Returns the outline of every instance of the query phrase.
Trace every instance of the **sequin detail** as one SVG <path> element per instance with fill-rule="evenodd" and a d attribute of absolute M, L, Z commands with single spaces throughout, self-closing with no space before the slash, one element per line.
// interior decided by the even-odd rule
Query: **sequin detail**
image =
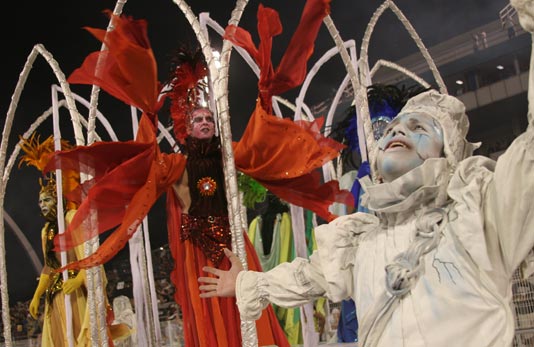
<path fill-rule="evenodd" d="M 57 258 L 53 243 L 54 239 L 58 232 L 57 226 L 55 222 L 49 222 L 46 224 L 45 257 L 45 264 L 55 271 L 61 267 L 61 263 Z M 62 273 L 52 272 L 50 274 L 50 278 L 49 285 L 45 293 L 45 298 L 49 305 L 52 305 L 53 298 L 58 292 L 62 290 L 63 282 L 63 277 Z M 68 270 L 68 279 L 76 277 L 79 271 L 77 270 Z"/>
<path fill-rule="evenodd" d="M 215 180 L 213 178 L 209 177 L 203 177 L 197 181 L 197 187 L 199 191 L 202 196 L 213 196 L 217 188 L 217 184 Z"/>
<path fill-rule="evenodd" d="M 231 234 L 229 226 L 229 221 L 227 216 L 192 216 L 188 214 L 182 214 L 182 232 L 180 237 L 181 241 L 190 240 L 193 244 L 201 249 L 205 256 L 211 260 L 217 267 L 224 256 L 224 248 L 230 248 L 231 240 Z"/>
<path fill-rule="evenodd" d="M 45 264 L 49 267 L 53 269 L 57 269 L 61 267 L 61 264 L 56 255 L 56 253 L 54 250 L 54 239 L 58 232 L 57 223 L 50 221 L 52 222 L 47 222 L 46 226 L 45 255 Z"/>
<path fill-rule="evenodd" d="M 53 272 L 50 275 L 50 283 L 45 293 L 45 297 L 48 304 L 52 307 L 54 306 L 52 304 L 54 296 L 59 292 L 62 291 L 63 283 L 63 273 Z M 68 270 L 68 278 L 71 279 L 76 277 L 79 271 L 77 270 Z"/>

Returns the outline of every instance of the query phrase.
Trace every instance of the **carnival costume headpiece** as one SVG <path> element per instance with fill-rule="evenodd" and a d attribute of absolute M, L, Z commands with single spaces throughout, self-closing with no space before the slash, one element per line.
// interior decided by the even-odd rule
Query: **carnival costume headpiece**
<path fill-rule="evenodd" d="M 185 49 L 180 49 L 172 63 L 172 72 L 170 84 L 171 116 L 173 123 L 173 128 L 175 137 L 180 143 L 184 144 L 190 130 L 191 124 L 191 113 L 198 108 L 208 108 L 208 87 L 207 78 L 208 72 L 206 62 L 200 49 L 193 53 Z"/>
<path fill-rule="evenodd" d="M 420 94 L 410 99 L 402 109 L 399 114 L 417 113 L 427 115 L 432 117 L 438 121 L 443 131 L 444 141 L 444 153 L 450 165 L 454 167 L 462 160 L 472 155 L 475 149 L 479 147 L 479 143 L 471 143 L 466 138 L 469 128 L 469 121 L 466 112 L 465 105 L 458 99 L 452 96 L 446 94 L 442 94 L 434 90 L 431 90 Z"/>
<path fill-rule="evenodd" d="M 19 163 L 19 169 L 24 163 L 28 166 L 33 166 L 42 172 L 48 163 L 54 151 L 54 139 L 52 135 L 42 142 L 40 142 L 40 135 L 33 133 L 29 139 L 25 139 L 20 135 L 20 144 L 21 150 L 25 153 L 21 157 Z M 57 200 L 57 195 L 55 173 L 49 173 L 43 178 L 39 178 L 40 190 L 39 194 L 46 193 L 56 198 Z M 72 171 L 65 172 L 63 179 L 63 191 L 66 192 L 72 191 L 78 184 L 79 180 L 79 174 Z M 62 149 L 70 149 L 73 147 L 65 140 L 61 140 Z M 73 208 L 74 207 L 71 201 L 69 208 Z"/>
<path fill-rule="evenodd" d="M 40 143 L 40 136 L 35 133 L 28 139 L 20 138 L 20 144 L 21 150 L 25 153 L 21 157 L 19 163 L 19 169 L 24 163 L 28 166 L 35 166 L 41 173 L 49 160 L 51 154 L 54 150 L 53 136 Z M 46 176 L 43 184 L 43 178 L 39 178 L 40 189 L 40 193 L 47 192 L 56 197 L 55 180 L 53 174 L 49 174 L 47 178 Z"/>
<path fill-rule="evenodd" d="M 450 168 L 453 169 L 464 159 L 472 155 L 474 151 L 480 146 L 480 143 L 471 143 L 466 138 L 469 128 L 469 121 L 466 112 L 465 105 L 457 98 L 447 94 L 443 94 L 437 91 L 432 89 L 417 95 L 409 99 L 397 116 L 413 113 L 418 114 L 424 114 L 433 118 L 439 123 L 443 132 L 444 146 L 443 152 Z M 376 145 L 371 156 L 372 160 L 371 163 L 372 171 L 377 172 L 377 164 L 376 160 L 379 149 Z"/>
<path fill-rule="evenodd" d="M 374 84 L 367 87 L 367 96 L 374 138 L 377 140 L 381 137 L 384 129 L 391 120 L 397 116 L 397 115 L 410 98 L 427 90 L 416 85 L 406 88 L 405 86 L 399 87 L 395 85 L 378 84 Z M 342 120 L 333 132 L 333 138 L 347 144 L 350 150 L 360 150 L 357 128 L 358 126 L 355 114 L 356 110 L 354 104 L 347 110 L 346 118 Z M 340 134 L 334 134 L 334 131 L 338 132 L 338 129 L 344 129 L 344 138 L 339 138 Z"/>
<path fill-rule="evenodd" d="M 425 88 L 415 85 L 407 88 L 403 85 L 401 88 L 394 85 L 389 85 L 375 84 L 368 87 L 367 94 L 368 102 L 374 137 L 376 141 L 381 137 L 385 128 L 397 115 L 410 98 L 427 90 Z"/>

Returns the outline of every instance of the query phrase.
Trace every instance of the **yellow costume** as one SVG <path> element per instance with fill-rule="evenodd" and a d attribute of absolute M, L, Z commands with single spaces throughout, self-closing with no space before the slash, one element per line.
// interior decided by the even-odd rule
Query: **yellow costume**
<path fill-rule="evenodd" d="M 46 276 L 48 280 L 46 288 L 46 294 L 41 346 L 49 347 L 69 346 L 68 341 L 66 317 L 65 292 L 67 285 L 63 286 L 62 274 L 53 272 Z M 91 347 L 90 332 L 90 313 L 87 307 L 87 290 L 85 286 L 85 270 L 75 271 L 69 269 L 69 279 L 74 282 L 79 281 L 79 286 L 70 293 L 70 303 L 72 310 L 72 328 L 75 347 Z M 119 341 L 129 336 L 131 332 L 126 324 L 117 324 L 113 325 L 107 324 L 108 336 L 114 341 Z M 53 242 L 54 231 L 51 222 L 46 222 L 41 234 L 45 263 L 50 267 L 50 260 L 46 258 L 52 255 L 47 247 L 47 242 L 51 236 L 50 242 Z M 83 243 L 68 254 L 68 263 L 85 257 Z M 67 227 L 77 210 L 70 210 L 66 213 L 65 221 Z M 101 267 L 101 274 L 104 288 L 108 282 L 103 267 Z M 106 306 L 108 310 L 108 318 L 111 308 L 106 298 Z M 113 347 L 112 341 L 107 342 Z M 38 295 L 39 287 L 35 293 Z"/>
<path fill-rule="evenodd" d="M 40 180 L 39 206 L 43 216 L 47 220 L 41 232 L 42 247 L 45 265 L 42 270 L 39 282 L 29 307 L 29 312 L 33 318 L 37 319 L 41 297 L 45 295 L 45 305 L 42 330 L 42 347 L 58 347 L 69 346 L 69 340 L 68 331 L 72 331 L 74 346 L 79 347 L 91 347 L 89 310 L 87 310 L 87 295 L 85 270 L 68 270 L 68 280 L 64 282 L 62 273 L 55 272 L 61 267 L 60 253 L 54 249 L 54 239 L 58 232 L 57 219 L 57 199 L 55 175 L 50 175 L 46 180 L 45 184 Z M 28 139 L 21 138 L 21 147 L 24 153 L 19 164 L 25 163 L 30 166 L 34 166 L 41 171 L 49 160 L 49 155 L 54 151 L 52 136 L 41 143 L 39 137 L 34 134 Z M 113 346 L 113 340 L 127 337 L 131 332 L 125 324 L 109 325 L 113 318 L 112 311 L 105 296 L 107 311 L 106 326 L 109 346 Z M 63 180 L 63 190 L 69 191 L 80 181 L 77 173 L 65 172 Z M 83 244 L 67 252 L 67 262 L 71 263 L 85 257 Z M 66 201 L 67 211 L 65 215 L 65 227 L 70 224 L 76 212 L 74 203 Z M 69 295 L 72 317 L 67 317 L 65 295 Z M 104 287 L 107 282 L 103 266 L 100 269 Z M 67 322 L 72 322 L 72 330 L 67 329 Z M 62 141 L 62 147 L 68 147 L 67 141 Z"/>
<path fill-rule="evenodd" d="M 50 273 L 48 283 L 46 290 L 46 298 L 42 332 L 42 338 L 41 347 L 47 347 L 68 346 L 65 299 L 65 295 L 62 289 L 62 274 L 56 273 Z M 70 304 L 72 308 L 72 317 L 74 344 L 77 347 L 90 346 L 89 325 L 89 316 L 86 310 L 86 299 L 87 293 L 84 286 L 81 286 L 70 294 Z M 51 262 L 47 258 L 51 254 L 47 254 L 47 243 L 48 239 L 54 232 L 50 221 L 45 223 L 41 235 L 44 256 L 47 265 Z M 83 245 L 75 250 L 74 254 L 69 254 L 68 262 L 84 257 L 83 249 Z M 69 210 L 66 215 L 65 220 L 67 225 L 75 214 L 76 210 Z M 69 279 L 77 275 L 73 272 L 69 272 Z M 84 276 L 84 273 L 80 273 L 79 276 Z M 75 256 L 77 259 L 70 259 Z"/>

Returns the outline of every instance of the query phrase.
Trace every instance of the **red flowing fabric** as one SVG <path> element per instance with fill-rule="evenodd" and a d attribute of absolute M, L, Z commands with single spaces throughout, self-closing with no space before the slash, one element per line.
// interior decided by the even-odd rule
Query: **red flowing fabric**
<path fill-rule="evenodd" d="M 82 199 L 82 192 L 87 192 L 72 222 L 64 234 L 58 235 L 54 241 L 57 251 L 65 251 L 117 226 L 118 227 L 100 246 L 96 252 L 86 258 L 68 265 L 61 270 L 75 268 L 87 268 L 105 263 L 118 253 L 126 244 L 160 195 L 181 176 L 185 167 L 185 157 L 180 154 L 161 154 L 157 144 L 156 133 L 157 118 L 155 112 L 162 106 L 157 100 L 160 88 L 157 78 L 157 69 L 153 54 L 146 33 L 146 22 L 125 17 L 111 16 L 116 29 L 108 33 L 98 29 L 87 29 L 96 37 L 107 45 L 107 51 L 93 53 L 87 57 L 82 66 L 68 78 L 69 83 L 94 84 L 126 103 L 137 107 L 143 110 L 138 133 L 134 141 L 118 142 L 101 142 L 88 146 L 81 146 L 73 150 L 57 152 L 49 163 L 45 171 L 61 168 L 74 170 L 91 175 L 93 178 L 75 191 L 67 193 L 69 198 L 78 201 Z"/>
<path fill-rule="evenodd" d="M 140 122 L 139 131 L 135 141 L 105 143 L 99 143 L 69 151 L 56 153 L 47 170 L 73 168 L 95 176 L 82 189 L 69 193 L 79 198 L 82 191 L 88 191 L 68 231 L 55 241 L 57 249 L 68 249 L 115 226 L 120 225 L 100 246 L 94 254 L 78 262 L 70 264 L 65 268 L 85 268 L 105 263 L 123 247 L 156 200 L 166 190 L 169 243 L 176 266 L 170 276 L 176 288 L 175 301 L 181 305 L 185 336 L 188 346 L 217 347 L 241 346 L 240 319 L 235 299 L 227 298 L 200 299 L 197 279 L 203 272 L 201 267 L 214 264 L 189 240 L 181 242 L 181 207 L 171 185 L 183 175 L 186 158 L 179 154 L 161 154 L 156 141 L 156 129 L 157 119 L 154 113 L 149 113 L 145 111 Z M 101 69 L 111 77 L 99 79 L 93 71 L 98 57 L 90 57 L 68 80 L 74 83 L 95 83 L 127 103 L 155 112 L 160 105 L 153 105 L 156 99 L 151 96 L 157 81 L 136 84 L 135 72 L 144 71 L 143 66 L 131 63 L 150 62 L 149 66 L 156 66 L 147 57 L 152 57 L 151 51 L 120 41 L 147 37 L 137 32 L 145 27 L 144 23 L 114 18 L 116 22 L 118 38 L 109 40 L 110 53 L 103 54 L 114 59 L 100 59 Z M 257 323 L 257 335 L 261 345 L 277 345 L 281 347 L 290 347 L 271 306 L 269 306 Z M 262 271 L 249 240 L 247 241 L 247 254 L 251 269 Z M 225 257 L 221 264 L 226 270 L 231 266 Z M 143 90 L 137 89 L 146 87 L 147 98 L 143 97 Z M 80 230 L 88 231 L 76 237 Z"/>
<path fill-rule="evenodd" d="M 218 298 L 200 299 L 197 278 L 206 275 L 202 268 L 206 266 L 216 267 L 210 259 L 206 257 L 200 248 L 195 246 L 190 240 L 181 241 L 181 207 L 178 199 L 171 188 L 167 195 L 168 234 L 170 251 L 175 262 L 174 268 L 170 275 L 172 281 L 176 289 L 174 298 L 182 309 L 184 336 L 186 346 L 223 347 L 241 346 L 240 314 L 234 298 Z M 280 326 L 273 309 L 270 305 L 263 312 L 260 319 L 256 321 L 256 327 L 259 345 L 263 346 L 274 345 L 281 347 L 289 347 L 288 342 L 284 332 Z M 247 236 L 244 232 L 247 261 L 250 270 L 262 271 L 261 266 L 254 249 Z M 227 271 L 231 265 L 226 256 L 217 267 Z"/>
<path fill-rule="evenodd" d="M 49 164 L 50 169 L 62 168 L 67 169 L 78 167 L 82 173 L 94 173 L 94 178 L 83 185 L 90 187 L 77 212 L 65 233 L 57 235 L 54 241 L 57 250 L 64 251 L 72 248 L 100 234 L 118 226 L 91 256 L 67 265 L 63 269 L 80 268 L 88 268 L 106 263 L 122 249 L 133 235 L 152 206 L 165 190 L 182 176 L 186 158 L 180 154 L 161 154 L 157 145 L 153 125 L 144 115 L 140 123 L 138 136 L 135 141 L 119 142 L 101 142 L 88 146 L 80 147 L 70 151 L 57 153 Z M 73 196 L 80 191 L 76 191 L 69 194 L 75 201 L 79 199 Z M 153 138 L 145 143 L 145 137 Z"/>
<path fill-rule="evenodd" d="M 112 15 L 110 11 L 105 11 L 111 18 L 114 30 L 107 33 L 106 30 L 86 27 L 90 33 L 107 46 L 107 50 L 94 52 L 85 59 L 81 67 L 75 70 L 68 78 L 68 83 L 79 84 L 97 85 L 111 95 L 129 105 L 135 106 L 151 116 L 156 114 L 162 103 L 157 101 L 161 86 L 157 78 L 157 66 L 147 33 L 147 22 L 143 20 L 135 20 L 128 16 L 120 17 Z"/>
<path fill-rule="evenodd" d="M 339 151 L 345 146 L 335 141 L 324 137 L 319 132 L 324 119 L 320 118 L 311 123 L 303 121 L 297 122 L 267 114 L 260 104 L 258 103 L 240 141 L 234 143 L 234 153 L 236 169 L 252 177 L 281 199 L 314 212 L 322 218 L 328 221 L 333 220 L 336 216 L 329 212 L 328 208 L 332 203 L 337 202 L 350 206 L 354 206 L 354 197 L 348 190 L 340 190 L 338 182 L 334 180 L 322 184 L 320 174 L 316 169 L 339 155 Z"/>
<path fill-rule="evenodd" d="M 262 106 L 268 113 L 272 112 L 271 100 L 273 95 L 279 95 L 301 84 L 307 73 L 307 62 L 313 52 L 315 41 L 323 19 L 330 11 L 329 4 L 331 0 L 307 0 L 300 21 L 284 54 L 278 67 L 275 72 L 271 59 L 272 39 L 282 32 L 282 26 L 277 12 L 273 9 L 264 7 L 260 3 L 257 15 L 257 28 L 260 40 L 260 44 L 257 49 L 249 32 L 234 25 L 229 25 L 226 29 L 224 38 L 245 49 L 257 63 L 260 69 L 259 92 Z"/>
<path fill-rule="evenodd" d="M 349 206 L 354 206 L 354 198 L 349 191 L 339 189 L 338 181 L 332 181 L 322 184 L 320 174 L 314 170 L 336 157 L 345 146 L 321 135 L 320 131 L 324 120 L 320 118 L 313 122 L 299 121 L 295 122 L 272 115 L 272 96 L 281 94 L 301 84 L 306 76 L 307 68 L 306 64 L 313 51 L 315 40 L 324 17 L 329 11 L 329 0 L 307 0 L 299 24 L 279 65 L 275 71 L 271 60 L 272 38 L 282 32 L 282 26 L 277 12 L 260 4 L 258 12 L 258 30 L 260 41 L 258 49 L 253 42 L 250 33 L 243 29 L 232 25 L 228 26 L 224 37 L 246 50 L 260 67 L 259 93 L 260 99 L 240 141 L 234 144 L 234 153 L 236 168 L 255 179 L 280 198 L 295 205 L 311 210 L 324 219 L 331 222 L 336 216 L 327 211 L 332 202 L 339 202 Z"/>
<path fill-rule="evenodd" d="M 123 143 L 100 143 L 56 154 L 48 169 L 75 167 L 81 163 L 80 171 L 95 175 L 87 194 L 65 236 L 55 240 L 58 250 L 67 249 L 80 240 L 72 236 L 76 228 L 90 230 L 80 238 L 85 240 L 118 225 L 117 229 L 104 241 L 93 255 L 77 263 L 70 264 L 67 268 L 85 268 L 105 263 L 122 248 L 163 191 L 167 191 L 167 209 L 169 241 L 176 268 L 170 275 L 176 289 L 175 300 L 181 305 L 184 320 L 184 332 L 188 346 L 241 346 L 239 314 L 233 298 L 200 299 L 197 278 L 203 273 L 202 266 L 212 265 L 200 249 L 187 240 L 180 242 L 181 224 L 181 210 L 178 199 L 172 190 L 172 184 L 182 176 L 186 158 L 179 154 L 161 154 L 156 142 L 156 113 L 160 106 L 156 100 L 160 89 L 156 74 L 156 64 L 147 39 L 146 22 L 114 17 L 115 30 L 110 33 L 95 29 L 90 31 L 108 46 L 109 51 L 92 54 L 69 78 L 70 83 L 96 84 L 125 103 L 141 108 L 144 112 L 136 139 Z M 315 211 L 322 217 L 333 218 L 326 209 L 334 201 L 347 200 L 335 181 L 320 185 L 318 173 L 310 173 L 335 156 L 340 149 L 340 145 L 319 135 L 321 121 L 309 123 L 280 120 L 264 111 L 271 109 L 258 105 L 242 141 L 236 145 L 236 167 L 259 181 L 283 199 Z M 307 60 L 311 54 L 315 38 L 323 17 L 328 11 L 328 0 L 307 0 L 301 21 L 279 68 L 275 73 L 270 62 L 271 38 L 282 30 L 275 10 L 260 7 L 258 18 L 264 39 L 258 57 L 261 61 L 260 97 L 263 105 L 269 105 L 273 93 L 278 94 L 301 83 L 305 75 Z M 287 340 L 270 305 L 257 323 L 257 334 L 261 345 L 289 346 Z M 250 270 L 262 271 L 255 252 L 245 234 L 246 251 Z M 230 265 L 225 257 L 219 268 L 228 269 Z M 255 140 L 259 145 L 247 148 Z M 237 37 L 242 30 L 234 27 Z M 280 127 L 287 129 L 281 137 Z M 266 161 L 274 157 L 277 163 Z"/>

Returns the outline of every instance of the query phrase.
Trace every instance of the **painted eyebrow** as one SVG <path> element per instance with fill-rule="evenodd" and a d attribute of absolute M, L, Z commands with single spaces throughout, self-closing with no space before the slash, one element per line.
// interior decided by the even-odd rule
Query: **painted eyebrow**
<path fill-rule="evenodd" d="M 431 121 L 432 123 L 427 122 L 414 117 L 409 117 L 411 118 L 408 118 L 407 122 L 409 126 L 420 124 L 430 126 L 435 126 L 435 121 L 433 118 Z M 385 129 L 384 132 L 385 133 L 388 131 L 399 122 L 399 118 L 396 118 L 390 122 Z"/>
<path fill-rule="evenodd" d="M 414 118 L 410 118 L 409 121 L 411 125 L 416 124 L 424 125 L 433 127 L 437 126 L 437 123 L 435 119 L 431 118 L 427 120 L 426 118 L 420 119 Z"/>
<path fill-rule="evenodd" d="M 196 121 L 204 119 L 209 120 L 213 120 L 213 116 L 195 116 L 197 117 L 193 117 L 193 121 Z"/>
<path fill-rule="evenodd" d="M 410 126 L 411 125 L 415 125 L 426 124 L 425 122 L 420 120 L 421 119 L 413 118 L 409 118 L 408 122 Z"/>

